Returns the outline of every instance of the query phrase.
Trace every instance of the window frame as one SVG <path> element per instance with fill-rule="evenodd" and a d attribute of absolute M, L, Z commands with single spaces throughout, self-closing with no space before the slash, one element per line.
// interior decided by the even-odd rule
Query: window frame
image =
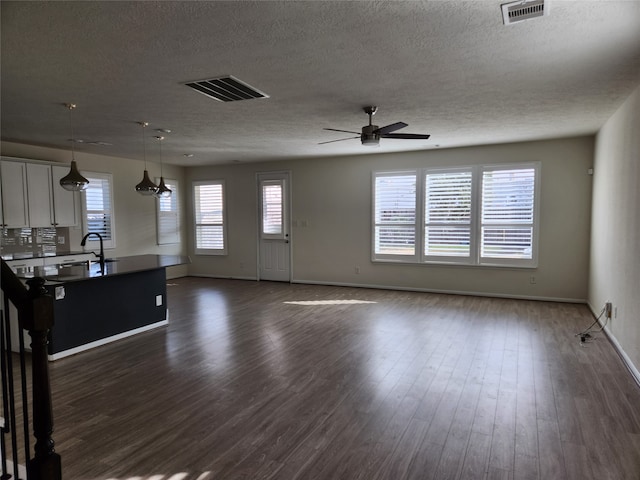
<path fill-rule="evenodd" d="M 172 192 L 171 197 L 165 197 L 157 198 L 156 205 L 156 237 L 157 245 L 163 245 L 180 244 L 180 234 L 181 226 L 179 192 L 181 188 L 177 180 L 166 178 L 165 183 Z M 169 218 L 172 227 L 170 231 L 164 232 L 162 227 L 168 222 L 162 222 L 163 218 Z M 171 210 L 161 210 L 162 202 L 166 202 L 168 199 L 171 203 Z M 156 185 L 160 179 L 156 176 Z"/>
<path fill-rule="evenodd" d="M 285 190 L 286 186 L 285 180 L 281 178 L 266 178 L 261 180 L 260 181 L 260 197 L 259 201 L 260 205 L 260 217 L 259 221 L 260 225 L 260 238 L 268 240 L 285 240 L 287 237 L 287 231 L 286 226 L 288 222 L 285 200 L 288 194 Z M 280 224 L 279 222 L 280 231 L 272 233 L 265 232 L 265 220 L 267 219 L 267 215 L 265 215 L 265 209 L 269 203 L 264 201 L 265 187 L 276 186 L 280 187 L 280 193 L 281 197 L 280 206 Z"/>
<path fill-rule="evenodd" d="M 482 222 L 482 191 L 479 192 L 477 233 L 478 243 L 477 253 L 478 257 L 477 261 L 478 265 L 485 266 L 536 268 L 538 264 L 539 231 L 540 205 L 540 192 L 541 162 L 525 162 L 527 163 L 509 164 L 500 164 L 482 165 L 479 169 L 478 180 L 482 186 L 483 180 L 484 172 L 499 170 L 520 170 L 533 169 L 534 173 L 533 202 L 533 217 L 530 223 L 532 230 L 532 250 L 530 259 L 483 257 L 481 255 L 482 228 L 484 225 Z M 516 222 L 511 225 L 518 225 Z"/>
<path fill-rule="evenodd" d="M 228 255 L 227 218 L 226 184 L 224 180 L 198 180 L 192 182 L 193 213 L 194 217 L 193 220 L 194 228 L 193 232 L 194 236 L 193 241 L 194 253 L 197 255 Z M 222 212 L 221 216 L 222 222 L 205 222 L 197 223 L 197 207 L 199 200 L 196 193 L 196 187 L 203 186 L 209 186 L 211 185 L 220 185 L 222 190 L 221 194 L 222 200 Z M 198 247 L 198 226 L 222 226 L 222 232 L 223 248 L 219 249 L 213 248 L 204 248 Z"/>
<path fill-rule="evenodd" d="M 372 177 L 372 203 L 371 216 L 372 226 L 371 230 L 372 240 L 372 260 L 377 261 L 408 263 L 418 263 L 420 252 L 419 247 L 421 243 L 421 233 L 418 222 L 421 215 L 420 207 L 422 203 L 419 197 L 420 191 L 418 187 L 419 179 L 419 170 L 413 169 L 408 170 L 388 171 L 374 171 Z M 377 228 L 386 225 L 391 226 L 395 225 L 408 226 L 412 224 L 408 223 L 391 222 L 377 222 L 376 195 L 376 182 L 379 177 L 390 177 L 411 176 L 412 174 L 415 178 L 416 187 L 415 210 L 415 216 L 413 225 L 414 229 L 414 254 L 403 254 L 376 253 L 376 243 Z"/>
<path fill-rule="evenodd" d="M 477 206 L 474 200 L 478 187 L 477 178 L 473 167 L 429 167 L 421 170 L 423 213 L 420 228 L 422 236 L 420 255 L 420 262 L 434 264 L 442 263 L 447 264 L 462 264 L 467 265 L 473 262 L 477 248 L 477 237 L 475 234 L 477 222 Z M 427 223 L 427 210 L 426 206 L 427 196 L 427 183 L 429 175 L 451 174 L 450 173 L 456 174 L 465 173 L 471 173 L 470 200 L 469 239 L 469 256 L 461 256 L 429 255 L 426 253 Z M 456 225 L 452 222 L 436 222 L 443 226 L 448 225 Z"/>
<path fill-rule="evenodd" d="M 406 170 L 381 170 L 372 172 L 371 233 L 371 262 L 435 265 L 454 265 L 483 267 L 536 268 L 538 264 L 541 162 L 523 162 L 521 163 L 489 164 L 466 166 L 442 167 L 429 167 Z M 519 170 L 534 169 L 533 210 L 533 220 L 530 225 L 533 229 L 531 258 L 503 258 L 481 257 L 482 247 L 482 195 L 484 172 L 494 170 Z M 470 243 L 468 256 L 427 255 L 425 246 L 427 211 L 426 199 L 427 193 L 427 179 L 429 174 L 456 173 L 465 171 L 471 172 Z M 415 255 L 384 254 L 376 253 L 376 181 L 379 177 L 405 175 L 416 174 L 415 217 Z"/>
<path fill-rule="evenodd" d="M 104 249 L 112 249 L 116 248 L 116 226 L 113 177 L 112 173 L 81 171 L 82 175 L 88 179 L 91 185 L 91 179 L 96 179 L 107 182 L 110 207 L 108 211 L 110 216 L 110 239 L 103 239 L 103 245 Z M 86 190 L 81 190 L 81 197 L 82 221 L 82 228 L 83 236 L 89 233 L 88 220 L 88 210 L 87 205 Z M 85 249 L 89 250 L 100 248 L 100 240 L 93 236 L 87 237 Z"/>

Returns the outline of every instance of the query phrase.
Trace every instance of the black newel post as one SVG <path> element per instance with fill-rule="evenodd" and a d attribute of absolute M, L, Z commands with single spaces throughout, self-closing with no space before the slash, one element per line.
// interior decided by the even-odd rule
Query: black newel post
<path fill-rule="evenodd" d="M 55 451 L 52 435 L 53 429 L 52 401 L 48 365 L 48 355 L 47 348 L 49 331 L 53 326 L 53 298 L 49 295 L 44 287 L 44 279 L 36 277 L 27 281 L 29 288 L 24 316 L 20 318 L 22 327 L 27 329 L 32 339 L 31 347 L 32 351 L 33 415 L 33 429 L 36 440 L 34 458 L 27 460 L 27 472 L 29 480 L 61 480 L 61 458 Z"/>

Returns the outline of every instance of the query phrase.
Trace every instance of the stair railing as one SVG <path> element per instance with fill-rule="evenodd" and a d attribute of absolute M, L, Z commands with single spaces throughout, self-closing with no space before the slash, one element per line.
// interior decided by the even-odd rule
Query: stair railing
<path fill-rule="evenodd" d="M 3 432 L 0 439 L 3 449 L 2 465 L 4 474 L 2 478 L 19 478 L 16 466 L 13 476 L 7 474 L 4 457 L 5 447 L 4 433 L 10 430 L 15 465 L 17 458 L 15 407 L 16 402 L 13 381 L 13 368 L 11 342 L 9 302 L 14 305 L 18 313 L 18 333 L 20 348 L 20 373 L 22 389 L 22 402 L 27 480 L 61 480 L 61 458 L 55 451 L 53 437 L 53 418 L 47 347 L 48 343 L 48 334 L 54 323 L 53 300 L 44 286 L 44 279 L 37 277 L 27 280 L 27 289 L 4 260 L 1 260 L 1 285 L 4 296 L 2 340 L 2 354 L 3 406 L 8 407 L 3 409 L 9 417 L 1 428 Z M 30 442 L 27 400 L 27 387 L 24 345 L 22 333 L 23 329 L 27 330 L 31 338 L 31 355 L 32 425 L 35 441 L 33 458 L 30 453 Z"/>

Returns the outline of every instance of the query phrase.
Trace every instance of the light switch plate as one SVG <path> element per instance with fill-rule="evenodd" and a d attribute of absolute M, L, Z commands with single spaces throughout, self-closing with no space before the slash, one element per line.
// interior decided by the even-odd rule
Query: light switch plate
<path fill-rule="evenodd" d="M 162 295 L 156 295 L 156 306 L 162 306 L 163 302 Z"/>

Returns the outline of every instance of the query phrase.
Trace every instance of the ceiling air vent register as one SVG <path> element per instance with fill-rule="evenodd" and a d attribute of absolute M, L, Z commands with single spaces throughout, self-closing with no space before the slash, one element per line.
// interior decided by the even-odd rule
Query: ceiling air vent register
<path fill-rule="evenodd" d="M 549 4 L 548 0 L 519 0 L 521 1 L 512 2 L 501 5 L 503 20 L 504 24 L 507 25 L 516 23 L 544 16 L 549 14 Z"/>
<path fill-rule="evenodd" d="M 209 97 L 220 101 L 227 102 L 244 100 L 262 98 L 270 98 L 267 94 L 258 90 L 242 81 L 230 75 L 211 79 L 187 82 L 184 84 Z"/>

